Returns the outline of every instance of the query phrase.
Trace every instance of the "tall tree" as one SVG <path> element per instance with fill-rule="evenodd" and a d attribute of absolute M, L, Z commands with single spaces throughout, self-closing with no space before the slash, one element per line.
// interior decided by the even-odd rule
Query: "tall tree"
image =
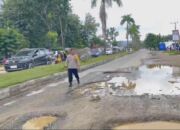
<path fill-rule="evenodd" d="M 58 33 L 58 37 L 59 41 L 60 42 L 62 47 L 64 46 L 64 38 L 65 28 L 67 24 L 67 18 L 69 13 L 71 13 L 71 9 L 70 5 L 69 0 L 12 0 L 5 0 L 2 9 L 2 14 L 1 14 L 5 20 L 4 19 L 3 27 L 7 26 L 9 27 L 18 28 L 27 38 L 30 42 L 30 46 L 33 47 L 44 46 L 46 34 L 50 31 L 54 31 Z"/>
<path fill-rule="evenodd" d="M 77 15 L 73 14 L 71 14 L 70 16 L 69 14 L 67 25 L 67 32 L 65 36 L 66 47 L 82 47 L 83 45 L 83 38 L 82 40 L 83 30 L 82 32 L 83 25 L 81 23 L 80 19 Z"/>
<path fill-rule="evenodd" d="M 99 25 L 96 21 L 94 17 L 89 13 L 86 14 L 84 25 L 83 28 L 83 33 L 86 38 L 86 42 L 87 42 L 89 46 L 90 44 L 91 39 L 95 37 L 96 36 L 97 28 L 98 26 L 99 28 Z"/>
<path fill-rule="evenodd" d="M 129 31 L 132 41 L 132 47 L 136 49 L 138 49 L 142 47 L 143 46 L 141 41 L 140 38 L 140 30 L 139 32 L 140 26 L 138 25 L 134 24 L 130 26 Z"/>
<path fill-rule="evenodd" d="M 172 40 L 172 35 L 163 36 L 159 34 L 157 34 L 149 33 L 148 35 L 147 33 L 146 39 L 145 37 L 144 43 L 147 48 L 151 48 L 156 49 L 158 48 L 160 42 L 166 42 L 170 40 Z"/>
<path fill-rule="evenodd" d="M 97 1 L 100 1 L 101 2 L 100 9 L 100 17 L 102 25 L 102 31 L 103 37 L 106 41 L 107 39 L 107 32 L 106 34 L 107 26 L 107 18 L 106 7 L 112 7 L 113 2 L 117 3 L 117 4 L 119 7 L 122 6 L 122 1 L 120 0 L 91 0 L 91 4 L 92 8 L 97 6 Z"/>
<path fill-rule="evenodd" d="M 152 48 L 150 49 L 154 48 L 152 49 L 157 49 L 159 44 L 160 41 L 161 43 L 161 36 L 155 34 L 149 33 L 146 37 L 144 41 L 144 43 L 147 48 Z"/>
<path fill-rule="evenodd" d="M 107 29 L 107 31 L 108 39 L 112 42 L 116 41 L 116 39 L 119 34 L 119 32 L 113 27 L 109 28 L 111 29 Z"/>
<path fill-rule="evenodd" d="M 53 32 L 49 31 L 46 35 L 47 39 L 47 43 L 48 42 L 46 46 L 50 49 L 53 49 L 58 48 L 58 44 L 57 43 L 58 40 L 58 36 L 57 32 Z"/>
<path fill-rule="evenodd" d="M 126 15 L 122 16 L 122 19 L 120 24 L 122 25 L 126 24 L 126 34 L 127 44 L 129 44 L 129 29 L 131 25 L 135 24 L 135 22 L 133 18 L 132 19 L 131 14 Z"/>
<path fill-rule="evenodd" d="M 140 40 L 140 30 L 139 32 L 140 26 L 139 25 L 133 24 L 132 24 L 129 29 L 129 33 L 131 37 L 133 42 Z"/>
<path fill-rule="evenodd" d="M 3 56 L 8 57 L 9 55 L 10 54 L 15 53 L 17 49 L 21 49 L 22 48 L 27 47 L 27 41 L 23 35 L 16 30 L 14 29 L 10 29 L 10 28 L 8 29 L 0 29 L 0 55 Z"/>

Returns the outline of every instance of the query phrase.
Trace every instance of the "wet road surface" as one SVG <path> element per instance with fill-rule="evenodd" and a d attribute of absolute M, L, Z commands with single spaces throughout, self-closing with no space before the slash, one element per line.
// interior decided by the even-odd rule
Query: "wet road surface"
<path fill-rule="evenodd" d="M 135 95 L 137 94 L 128 96 L 122 95 L 119 97 L 113 96 L 113 92 L 106 96 L 95 94 L 89 96 L 89 92 L 85 89 L 92 88 L 86 84 L 93 82 L 98 82 L 107 81 L 111 79 L 112 74 L 105 74 L 102 72 L 112 71 L 116 71 L 121 69 L 130 68 L 137 68 L 143 64 L 142 61 L 150 56 L 149 52 L 145 50 L 141 50 L 135 53 L 118 59 L 104 65 L 93 68 L 83 72 L 80 74 L 81 78 L 81 82 L 82 86 L 69 90 L 67 82 L 67 78 L 63 80 L 56 83 L 49 84 L 45 86 L 41 86 L 37 90 L 33 90 L 29 92 L 18 95 L 15 97 L 0 101 L 0 128 L 13 129 L 11 128 L 21 129 L 24 123 L 33 118 L 52 115 L 51 116 L 57 117 L 57 121 L 49 127 L 59 129 L 86 129 L 105 128 L 114 127 L 116 123 L 132 121 L 135 119 L 139 121 L 160 120 L 179 120 L 180 110 L 179 112 L 180 104 L 180 97 L 176 95 L 170 96 L 160 95 L 155 96 L 151 95 L 143 94 L 141 96 Z M 172 68 L 164 67 L 162 68 L 166 70 L 165 74 L 162 72 L 162 75 L 170 76 L 172 72 Z M 144 77 L 143 72 L 149 70 L 147 67 L 143 66 L 138 71 L 142 71 L 141 76 L 143 76 L 145 81 L 151 77 Z M 121 79 L 118 79 L 118 84 L 122 85 L 121 80 L 125 82 L 127 73 L 123 74 L 125 75 L 121 75 Z M 134 86 L 134 81 L 132 81 L 130 89 L 135 88 L 140 85 L 137 85 L 138 79 L 137 78 Z M 132 75 L 130 76 L 138 75 L 137 73 L 131 71 Z M 155 68 L 153 72 L 148 73 L 156 73 L 156 69 L 158 71 L 162 71 Z M 174 79 L 167 83 L 171 83 L 175 82 Z M 96 90 L 96 85 L 94 85 L 92 89 Z M 100 86 L 104 87 L 103 82 Z M 130 80 L 132 78 L 127 76 Z M 97 93 L 100 91 L 98 89 Z"/>

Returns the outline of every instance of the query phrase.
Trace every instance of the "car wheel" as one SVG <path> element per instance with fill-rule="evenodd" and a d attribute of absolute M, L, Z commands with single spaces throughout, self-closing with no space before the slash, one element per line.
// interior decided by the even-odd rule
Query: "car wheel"
<path fill-rule="evenodd" d="M 34 68 L 33 67 L 33 63 L 29 63 L 28 65 L 28 69 Z"/>
<path fill-rule="evenodd" d="M 52 62 L 48 60 L 46 63 L 48 65 L 50 65 Z"/>

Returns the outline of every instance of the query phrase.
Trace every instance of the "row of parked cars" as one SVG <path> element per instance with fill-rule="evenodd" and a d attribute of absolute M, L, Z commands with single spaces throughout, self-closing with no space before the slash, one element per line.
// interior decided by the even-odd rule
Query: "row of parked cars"
<path fill-rule="evenodd" d="M 110 47 L 105 49 L 103 48 L 95 48 L 91 49 L 91 56 L 93 57 L 97 57 L 104 54 L 109 55 L 116 53 L 117 53 L 124 50 L 124 48 L 115 46 L 114 47 Z"/>
<path fill-rule="evenodd" d="M 6 59 L 3 60 L 3 64 L 6 71 L 8 72 L 20 70 L 32 68 L 36 66 L 44 65 L 48 65 L 53 63 L 55 59 L 54 54 L 50 51 L 48 49 L 42 48 L 26 48 L 19 51 L 19 52 L 10 58 Z M 110 48 L 105 48 L 107 49 L 102 48 L 98 48 L 90 49 L 90 53 L 87 48 L 82 50 L 86 51 L 81 54 L 80 55 L 81 60 L 86 59 L 87 59 L 88 56 L 85 55 L 88 55 L 93 57 L 97 57 L 104 54 L 109 55 L 116 53 L 123 50 L 122 48 L 116 47 L 114 47 Z"/>
<path fill-rule="evenodd" d="M 6 59 L 3 61 L 4 67 L 7 72 L 13 71 L 26 69 L 31 68 L 35 66 L 51 64 L 53 59 L 53 58 L 49 50 L 44 48 L 37 48 L 31 49 L 28 48 L 20 50 L 17 54 L 10 58 Z"/>

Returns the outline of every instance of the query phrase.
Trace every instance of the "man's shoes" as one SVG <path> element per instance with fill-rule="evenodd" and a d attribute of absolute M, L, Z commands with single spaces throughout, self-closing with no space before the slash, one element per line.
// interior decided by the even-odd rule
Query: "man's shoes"
<path fill-rule="evenodd" d="M 69 87 L 72 88 L 72 83 L 71 84 L 70 82 Z"/>
<path fill-rule="evenodd" d="M 78 85 L 80 85 L 80 80 L 77 80 Z"/>

